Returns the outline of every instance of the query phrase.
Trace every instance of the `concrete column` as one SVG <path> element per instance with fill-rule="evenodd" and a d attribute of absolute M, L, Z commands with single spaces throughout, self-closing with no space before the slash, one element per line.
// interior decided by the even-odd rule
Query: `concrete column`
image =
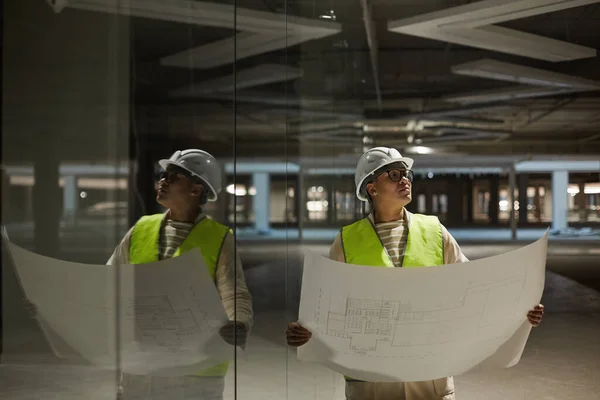
<path fill-rule="evenodd" d="M 434 214 L 433 213 L 433 191 L 430 186 L 429 184 L 428 184 L 423 194 L 425 195 L 425 214 L 430 215 Z"/>
<path fill-rule="evenodd" d="M 258 233 L 268 233 L 270 228 L 269 224 L 270 186 L 270 176 L 267 172 L 253 173 L 253 184 L 256 190 L 256 194 L 253 200 L 253 206 L 255 217 L 255 228 Z"/>
<path fill-rule="evenodd" d="M 63 178 L 64 183 L 63 192 L 63 218 L 67 219 L 69 222 L 73 222 L 75 218 L 77 212 L 79 199 L 79 193 L 77 185 L 77 176 L 68 176 Z"/>
<path fill-rule="evenodd" d="M 567 193 L 569 178 L 568 171 L 554 171 L 552 174 L 552 230 L 562 230 L 568 228 L 568 193 Z"/>
<path fill-rule="evenodd" d="M 474 213 L 473 187 L 473 179 L 469 177 L 465 184 L 466 198 L 466 220 L 469 224 L 474 222 L 473 212 Z"/>
<path fill-rule="evenodd" d="M 497 225 L 499 218 L 499 176 L 494 176 L 490 178 L 490 194 L 489 211 L 488 213 L 491 225 Z"/>
<path fill-rule="evenodd" d="M 527 208 L 528 202 L 527 190 L 528 184 L 528 174 L 520 174 L 518 177 L 518 192 L 519 210 L 519 214 L 518 223 L 522 226 L 528 223 L 528 212 Z"/>
<path fill-rule="evenodd" d="M 139 141 L 137 153 L 134 146 L 129 147 L 133 154 L 130 161 L 129 176 L 129 226 L 134 225 L 140 217 L 158 212 L 159 207 L 156 201 L 156 193 L 155 188 L 156 178 L 154 170 L 155 164 L 151 147 L 144 141 Z M 167 158 L 172 154 L 166 154 L 162 157 Z"/>
<path fill-rule="evenodd" d="M 447 187 L 447 201 L 448 199 L 446 221 L 449 225 L 454 224 L 458 224 L 462 222 L 463 218 L 463 181 L 457 178 L 453 178 L 449 183 Z"/>
<path fill-rule="evenodd" d="M 515 209 L 514 205 L 516 200 L 514 193 L 516 189 L 516 172 L 513 166 L 509 172 L 509 193 L 508 197 L 509 203 L 509 211 L 510 213 L 509 218 L 509 222 L 511 229 L 511 236 L 513 240 L 517 240 L 517 218 L 515 218 Z"/>
<path fill-rule="evenodd" d="M 541 216 L 542 212 L 542 205 L 540 192 L 541 188 L 541 186 L 536 186 L 535 189 L 534 203 L 535 209 L 534 215 L 535 217 L 535 222 L 541 222 L 542 220 Z"/>
<path fill-rule="evenodd" d="M 12 217 L 10 212 L 7 212 L 10 204 L 11 204 L 11 197 L 9 193 L 10 185 L 10 179 L 8 175 L 3 169 L 1 172 L 2 177 L 2 181 L 0 189 L 1 195 L 2 218 L 1 220 L 3 224 L 17 220 L 13 215 Z"/>
<path fill-rule="evenodd" d="M 34 246 L 35 252 L 49 257 L 58 258 L 59 250 L 59 226 L 62 209 L 61 194 L 59 184 L 59 162 L 52 151 L 45 152 L 39 149 L 34 164 L 34 185 L 32 191 L 32 198 L 34 225 Z"/>
<path fill-rule="evenodd" d="M 302 240 L 303 239 L 303 235 L 304 219 L 306 214 L 305 209 L 306 201 L 306 197 L 305 171 L 301 166 L 298 175 L 298 180 L 296 196 L 297 205 L 298 229 L 299 239 Z"/>
<path fill-rule="evenodd" d="M 587 214 L 588 216 L 587 209 L 588 206 L 587 201 L 587 197 L 585 194 L 585 183 L 581 182 L 578 186 L 579 186 L 579 193 L 575 197 L 576 203 L 580 217 L 580 222 L 587 222 Z"/>

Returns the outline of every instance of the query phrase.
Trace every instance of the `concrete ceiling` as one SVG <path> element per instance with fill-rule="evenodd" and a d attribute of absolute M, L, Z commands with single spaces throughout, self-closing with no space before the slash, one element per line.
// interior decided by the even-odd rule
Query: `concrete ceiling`
<path fill-rule="evenodd" d="M 455 154 L 462 158 L 476 155 L 541 154 L 586 155 L 593 158 L 600 154 L 600 91 L 587 89 L 489 101 L 462 104 L 443 100 L 453 96 L 482 91 L 513 91 L 517 84 L 497 79 L 453 74 L 452 66 L 487 59 L 559 73 L 600 82 L 600 60 L 594 49 L 600 48 L 600 1 L 563 1 L 525 0 L 472 2 L 457 0 L 380 0 L 324 2 L 320 1 L 246 0 L 237 1 L 236 27 L 230 1 L 192 2 L 185 0 L 147 0 L 120 12 L 130 15 L 133 93 L 137 119 L 135 134 L 159 143 L 166 138 L 172 143 L 197 145 L 225 156 L 231 155 L 234 142 L 238 155 L 274 154 L 327 156 L 332 153 L 354 155 L 366 145 L 393 145 L 406 150 L 414 145 L 431 146 L 437 154 Z M 65 9 L 82 13 L 117 12 L 106 7 L 113 0 L 69 0 Z M 482 29 L 478 42 L 463 42 L 455 37 L 465 30 Z M 507 34 L 529 43 L 513 50 L 502 41 Z M 483 29 L 472 19 L 485 12 Z M 161 12 L 137 8 L 155 4 Z M 238 91 L 233 90 L 234 71 L 238 78 Z M 532 53 L 540 39 L 540 54 Z M 523 89 L 530 92 L 540 88 L 534 85 Z M 502 18 L 489 11 L 495 7 Z M 466 15 L 462 21 L 452 15 Z M 556 49 L 565 51 L 554 56 Z"/>
<path fill-rule="evenodd" d="M 481 9 L 511 3 L 516 16 L 488 20 L 507 30 L 532 35 L 575 49 L 569 61 L 544 60 L 542 56 L 525 56 L 518 52 L 494 51 L 491 45 L 483 48 L 393 32 L 389 29 L 396 21 L 434 12 L 446 12 L 456 6 L 465 7 L 466 1 L 370 1 L 370 13 L 376 38 L 377 70 L 375 75 L 364 22 L 365 13 L 358 1 L 288 3 L 281 1 L 249 1 L 238 2 L 239 7 L 270 12 L 284 12 L 309 19 L 333 21 L 322 16 L 334 15 L 342 30 L 338 33 L 278 50 L 266 52 L 238 60 L 236 67 L 238 74 L 272 64 L 296 68 L 303 71 L 302 77 L 264 84 L 248 85 L 236 92 L 236 113 L 234 119 L 232 90 L 181 94 L 181 87 L 204 86 L 222 77 L 231 77 L 231 65 L 212 68 L 178 69 L 160 67 L 160 59 L 150 60 L 137 52 L 137 65 L 140 90 L 139 103 L 151 110 L 156 119 L 167 116 L 170 135 L 189 136 L 226 145 L 235 137 L 240 148 L 261 149 L 266 141 L 275 147 L 277 143 L 293 152 L 307 151 L 305 142 L 317 143 L 325 155 L 332 150 L 353 153 L 362 148 L 365 135 L 368 143 L 394 145 L 405 149 L 420 139 L 421 146 L 429 144 L 441 152 L 458 152 L 462 154 L 549 153 L 600 154 L 600 93 L 595 90 L 539 96 L 535 87 L 524 87 L 527 92 L 536 91 L 533 98 L 501 100 L 495 109 L 487 102 L 464 105 L 442 101 L 445 97 L 473 92 L 502 90 L 512 92 L 516 84 L 499 80 L 452 74 L 453 66 L 483 59 L 490 59 L 591 80 L 600 80 L 600 63 L 594 51 L 600 46 L 600 8 L 597 1 L 577 1 L 548 8 L 545 1 L 475 2 Z M 139 49 L 153 36 L 152 22 L 141 19 L 133 22 L 133 35 Z M 430 111 L 456 109 L 452 117 L 428 115 Z M 179 43 L 173 45 L 178 51 L 183 46 Z"/>

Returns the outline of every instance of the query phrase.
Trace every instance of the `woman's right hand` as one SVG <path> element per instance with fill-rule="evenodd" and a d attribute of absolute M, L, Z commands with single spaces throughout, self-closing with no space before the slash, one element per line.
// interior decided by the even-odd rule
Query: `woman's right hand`
<path fill-rule="evenodd" d="M 287 344 L 290 346 L 297 347 L 301 346 L 307 343 L 312 336 L 312 333 L 297 322 L 291 322 L 287 324 L 286 334 Z"/>

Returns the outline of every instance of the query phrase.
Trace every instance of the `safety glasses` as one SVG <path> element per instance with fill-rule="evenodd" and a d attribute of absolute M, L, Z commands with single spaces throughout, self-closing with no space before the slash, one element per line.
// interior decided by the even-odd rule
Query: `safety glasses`
<path fill-rule="evenodd" d="M 202 184 L 201 180 L 197 178 L 188 172 L 183 169 L 178 168 L 174 167 L 169 167 L 169 169 L 161 172 L 159 176 L 159 181 L 164 179 L 168 183 L 173 183 L 179 180 L 179 179 L 186 178 L 190 180 L 196 184 Z"/>
<path fill-rule="evenodd" d="M 183 173 L 176 171 L 162 171 L 159 176 L 159 181 L 163 180 L 163 179 L 168 183 L 173 183 L 180 179 L 181 178 L 186 177 Z"/>
<path fill-rule="evenodd" d="M 405 178 L 410 182 L 412 183 L 414 179 L 414 174 L 412 170 L 392 169 L 386 171 L 387 174 L 390 181 L 394 182 L 398 182 Z"/>

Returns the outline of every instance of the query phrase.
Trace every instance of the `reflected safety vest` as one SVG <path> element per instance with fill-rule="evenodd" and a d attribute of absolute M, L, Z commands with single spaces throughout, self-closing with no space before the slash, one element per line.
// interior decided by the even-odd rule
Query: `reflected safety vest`
<path fill-rule="evenodd" d="M 407 240 L 402 267 L 409 268 L 444 265 L 442 232 L 440 223 L 437 217 L 411 213 Z M 346 263 L 377 267 L 395 267 L 376 231 L 374 226 L 370 219 L 366 218 L 342 228 L 342 242 Z M 352 381 L 352 378 L 345 376 L 346 380 Z"/>
<path fill-rule="evenodd" d="M 226 235 L 230 232 L 229 228 L 206 217 L 194 226 L 184 241 L 172 256 L 176 257 L 194 248 L 200 248 L 209 272 L 214 281 L 219 257 Z M 144 264 L 159 261 L 159 235 L 164 214 L 156 214 L 143 217 L 135 224 L 130 242 L 129 259 L 131 264 Z M 196 374 L 200 376 L 225 376 L 230 362 L 225 362 Z"/>

